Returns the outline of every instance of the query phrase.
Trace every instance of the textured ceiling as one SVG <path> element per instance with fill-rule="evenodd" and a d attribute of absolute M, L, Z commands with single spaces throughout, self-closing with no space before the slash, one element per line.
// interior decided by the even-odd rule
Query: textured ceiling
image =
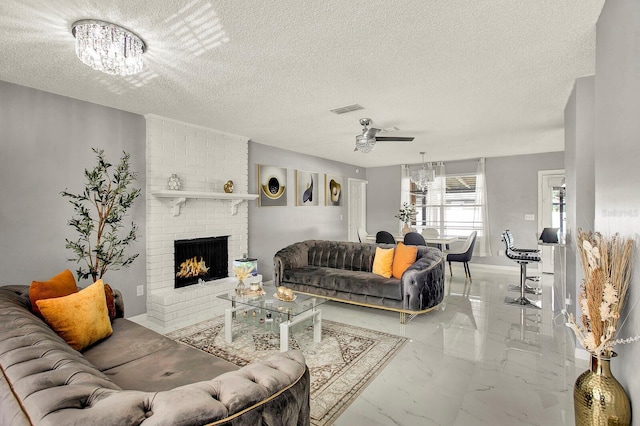
<path fill-rule="evenodd" d="M 419 151 L 426 151 L 428 160 L 448 160 L 564 150 L 563 110 L 575 78 L 595 73 L 595 24 L 605 0 L 496 0 L 470 1 L 275 0 L 269 1 L 215 0 L 19 0 L 1 0 L 0 5 L 0 80 L 23 85 L 140 114 L 152 113 L 241 135 L 260 143 L 365 167 L 420 162 Z M 92 70 L 76 59 L 70 25 L 78 19 L 99 19 L 113 22 L 135 31 L 147 44 L 145 72 L 128 78 L 109 76 Z M 399 128 L 398 136 L 415 136 L 414 143 L 380 142 L 371 154 L 352 152 L 361 117 L 370 117 L 378 126 Z M 366 109 L 342 115 L 335 115 L 329 110 L 357 102 Z"/>

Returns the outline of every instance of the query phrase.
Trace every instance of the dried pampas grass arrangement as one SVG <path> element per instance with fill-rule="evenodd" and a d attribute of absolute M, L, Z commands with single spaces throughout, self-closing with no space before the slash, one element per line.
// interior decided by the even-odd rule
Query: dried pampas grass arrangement
<path fill-rule="evenodd" d="M 572 313 L 568 315 L 567 326 L 573 330 L 578 340 L 586 350 L 598 357 L 611 357 L 613 353 L 613 345 L 617 343 L 626 343 L 626 340 L 615 340 L 621 313 L 625 305 L 632 273 L 632 266 L 634 253 L 634 241 L 630 238 L 624 238 L 616 234 L 610 237 L 603 236 L 599 233 L 588 232 L 578 229 L 577 246 L 584 273 L 584 279 L 578 299 L 581 316 L 579 325 Z"/>

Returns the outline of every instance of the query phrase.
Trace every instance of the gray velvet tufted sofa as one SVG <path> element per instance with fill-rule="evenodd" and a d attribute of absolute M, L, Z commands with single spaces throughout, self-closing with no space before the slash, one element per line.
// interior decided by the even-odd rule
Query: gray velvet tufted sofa
<path fill-rule="evenodd" d="M 338 301 L 399 312 L 401 322 L 405 323 L 408 315 L 415 315 L 427 312 L 435 308 L 442 302 L 444 295 L 444 257 L 441 251 L 436 248 L 419 246 L 416 262 L 406 270 L 400 279 L 382 277 L 371 272 L 377 245 L 383 248 L 395 247 L 390 244 L 382 244 L 313 240 L 308 240 L 293 244 L 278 251 L 274 257 L 274 285 L 290 287 L 297 292 L 319 295 Z"/>
<path fill-rule="evenodd" d="M 309 373 L 301 352 L 293 351 L 278 354 L 264 361 L 251 364 L 241 368 L 208 354 L 175 342 L 123 318 L 123 306 L 120 294 L 116 292 L 117 317 L 113 323 L 114 334 L 81 353 L 73 349 L 41 320 L 31 313 L 27 286 L 0 286 L 0 425 L 149 425 L 310 425 L 309 393 L 310 389 Z"/>

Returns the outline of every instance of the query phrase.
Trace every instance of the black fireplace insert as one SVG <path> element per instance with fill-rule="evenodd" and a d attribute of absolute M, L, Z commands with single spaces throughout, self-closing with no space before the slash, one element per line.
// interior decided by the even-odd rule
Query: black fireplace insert
<path fill-rule="evenodd" d="M 180 288 L 198 283 L 200 279 L 206 281 L 228 277 L 228 236 L 220 236 L 218 237 L 212 237 L 178 240 L 174 241 L 175 278 L 174 285 L 175 288 Z"/>

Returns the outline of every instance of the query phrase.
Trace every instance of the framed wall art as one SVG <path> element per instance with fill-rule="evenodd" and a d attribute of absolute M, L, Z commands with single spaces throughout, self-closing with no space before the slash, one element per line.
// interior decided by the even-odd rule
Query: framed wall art
<path fill-rule="evenodd" d="M 342 201 L 344 196 L 342 191 L 343 187 L 343 177 L 335 175 L 325 174 L 325 206 L 342 206 Z"/>
<path fill-rule="evenodd" d="M 258 189 L 259 193 L 258 202 L 258 206 L 287 206 L 287 168 L 257 164 Z"/>
<path fill-rule="evenodd" d="M 318 173 L 300 170 L 296 170 L 296 206 L 319 206 L 318 193 L 320 184 L 318 180 Z"/>

